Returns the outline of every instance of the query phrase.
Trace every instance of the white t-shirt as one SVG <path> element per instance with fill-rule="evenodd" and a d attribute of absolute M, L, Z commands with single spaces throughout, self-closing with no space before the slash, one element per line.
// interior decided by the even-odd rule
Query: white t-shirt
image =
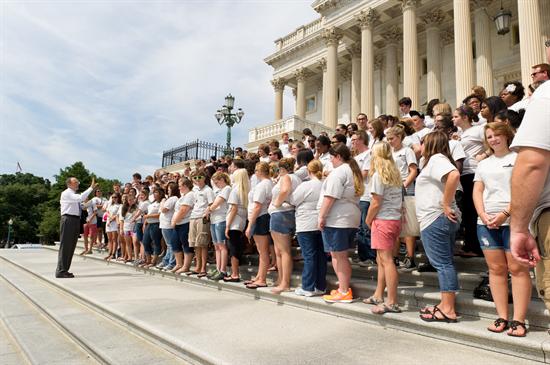
<path fill-rule="evenodd" d="M 424 125 L 429 129 L 432 130 L 435 125 L 435 120 L 431 117 L 429 115 L 425 115 L 424 121 Z"/>
<path fill-rule="evenodd" d="M 239 187 L 235 185 L 231 190 L 227 202 L 230 205 L 237 205 L 237 214 L 234 216 L 233 220 L 229 226 L 229 230 L 234 230 L 243 231 L 246 223 L 247 217 L 247 211 L 244 206 L 244 202 L 240 199 L 238 191 Z M 229 208 L 227 213 L 229 216 Z"/>
<path fill-rule="evenodd" d="M 211 187 L 206 185 L 200 190 L 196 185 L 193 189 L 194 196 L 195 198 L 195 202 L 189 219 L 195 219 L 202 218 L 207 209 L 209 205 L 213 203 L 215 196 L 213 191 Z"/>
<path fill-rule="evenodd" d="M 159 221 L 160 223 L 159 228 L 163 229 L 167 229 L 172 228 L 171 221 L 174 214 L 174 210 L 176 202 L 177 202 L 178 198 L 177 196 L 172 196 L 160 202 L 160 214 Z M 163 212 L 163 208 L 168 209 L 168 212 Z"/>
<path fill-rule="evenodd" d="M 123 230 L 126 232 L 133 232 L 135 226 L 135 222 L 131 220 L 136 210 L 132 211 L 128 210 L 125 215 L 122 215 L 122 206 L 119 212 L 119 218 L 123 223 Z"/>
<path fill-rule="evenodd" d="M 210 217 L 211 223 L 214 224 L 225 222 L 228 208 L 228 199 L 231 191 L 231 187 L 227 184 L 224 188 L 215 190 L 215 199 L 220 197 L 224 200 L 218 207 L 218 208 L 211 212 Z"/>
<path fill-rule="evenodd" d="M 279 147 L 280 151 L 281 150 L 283 157 L 289 157 L 291 155 L 288 146 L 288 144 L 285 144 L 281 143 Z"/>
<path fill-rule="evenodd" d="M 119 204 L 110 204 L 108 208 L 107 207 L 108 217 L 106 228 L 106 232 L 117 232 L 118 230 L 118 223 L 116 217 L 118 216 L 121 205 Z"/>
<path fill-rule="evenodd" d="M 183 217 L 177 222 L 176 221 L 176 225 L 181 225 L 189 222 L 193 205 L 194 205 L 195 201 L 194 193 L 191 190 L 184 195 L 179 198 L 176 202 L 174 208 L 174 214 L 178 212 L 181 208 L 181 207 L 185 205 L 186 206 L 191 207 Z"/>
<path fill-rule="evenodd" d="M 325 196 L 332 197 L 336 199 L 326 217 L 326 227 L 339 228 L 355 228 L 359 227 L 361 213 L 359 207 L 359 197 L 355 196 L 353 173 L 348 163 L 344 163 L 333 170 L 325 180 L 322 185 L 322 189 L 316 209 L 320 209 Z"/>
<path fill-rule="evenodd" d="M 415 132 L 411 137 L 413 144 L 415 144 L 420 145 L 423 138 L 428 134 L 432 132 L 433 131 L 429 128 L 427 126 L 419 131 Z"/>
<path fill-rule="evenodd" d="M 450 138 L 449 143 L 449 147 L 451 154 L 451 155 L 455 161 L 458 161 L 466 158 L 466 154 L 460 142 L 456 140 Z"/>
<path fill-rule="evenodd" d="M 379 211 L 376 217 L 377 219 L 386 220 L 401 220 L 402 198 L 402 187 L 396 187 L 383 184 L 382 180 L 376 171 L 371 178 L 371 193 L 382 196 L 382 203 Z"/>
<path fill-rule="evenodd" d="M 330 157 L 330 153 L 328 152 L 325 153 L 319 156 L 319 160 L 321 163 L 323 167 L 323 170 L 324 172 L 328 172 L 332 171 L 333 168 L 332 163 Z"/>
<path fill-rule="evenodd" d="M 420 225 L 420 229 L 423 230 L 433 223 L 437 218 L 443 214 L 442 199 L 443 201 L 445 183 L 442 180 L 444 176 L 454 170 L 458 170 L 443 154 L 436 154 L 431 157 L 426 165 L 422 169 L 418 177 L 417 176 L 415 195 L 416 193 L 416 212 Z M 461 212 L 456 208 L 456 203 L 453 198 L 451 207 L 459 217 Z"/>
<path fill-rule="evenodd" d="M 409 147 L 403 147 L 396 151 L 392 151 L 392 155 L 399 171 L 401 176 L 402 181 L 405 181 L 409 174 L 409 166 L 412 164 L 417 165 L 417 160 L 414 151 Z"/>
<path fill-rule="evenodd" d="M 96 205 L 93 199 L 84 204 L 88 215 L 86 219 L 87 223 L 92 224 L 97 224 L 97 210 Z M 94 217 L 91 216 L 95 213 Z"/>
<path fill-rule="evenodd" d="M 97 217 L 101 218 L 103 215 L 105 211 L 106 207 L 104 206 L 107 201 L 105 198 L 101 197 L 95 197 L 90 200 L 93 201 L 97 208 Z M 101 206 L 101 208 L 98 207 Z"/>
<path fill-rule="evenodd" d="M 481 113 L 478 113 L 478 121 L 476 122 L 472 122 L 472 125 L 475 126 L 482 126 L 486 124 L 487 124 L 487 120 L 483 117 L 482 117 Z"/>
<path fill-rule="evenodd" d="M 484 126 L 473 126 L 469 128 L 462 132 L 460 142 L 464 150 L 466 157 L 463 164 L 463 168 L 462 175 L 471 174 L 475 173 L 478 163 L 475 156 L 481 153 L 485 150 L 484 143 Z"/>
<path fill-rule="evenodd" d="M 301 232 L 318 231 L 318 223 L 317 218 L 319 213 L 317 206 L 323 183 L 317 179 L 312 179 L 301 184 L 293 191 L 290 197 L 290 203 L 295 206 L 296 232 Z"/>
<path fill-rule="evenodd" d="M 255 206 L 255 202 L 261 203 L 261 210 L 258 217 L 268 213 L 268 208 L 271 202 L 272 198 L 272 192 L 273 184 L 270 178 L 260 180 L 249 193 L 248 198 L 248 215 L 251 215 Z"/>
<path fill-rule="evenodd" d="M 138 203 L 138 209 L 139 209 L 141 213 L 136 219 L 136 223 L 142 223 L 142 216 L 147 213 L 148 209 L 148 207 L 151 203 L 150 204 L 149 200 L 145 200 Z"/>
<path fill-rule="evenodd" d="M 369 171 L 371 162 L 371 149 L 363 152 L 356 156 L 355 155 L 355 159 L 359 166 L 362 171 Z M 364 194 L 360 197 L 360 201 L 371 201 L 370 180 L 367 173 L 367 176 L 363 178 L 364 186 Z"/>
<path fill-rule="evenodd" d="M 306 181 L 309 180 L 309 173 L 307 169 L 307 166 L 303 165 L 305 166 L 302 166 L 295 171 L 294 174 L 295 175 L 301 179 L 302 181 Z"/>
<path fill-rule="evenodd" d="M 483 197 L 483 201 L 485 212 L 491 215 L 499 213 L 508 208 L 511 198 L 511 178 L 513 168 L 517 155 L 514 151 L 504 156 L 500 157 L 492 155 L 486 159 L 480 161 L 473 180 L 483 182 L 484 186 Z M 482 220 L 478 217 L 477 225 L 483 225 Z M 507 219 L 503 225 L 509 225 L 509 219 Z"/>
<path fill-rule="evenodd" d="M 291 183 L 291 189 L 289 193 L 281 206 L 277 208 L 271 204 L 269 208 L 268 207 L 268 212 L 271 214 L 278 212 L 293 211 L 294 207 L 290 202 L 290 196 L 295 189 L 299 186 L 302 180 L 294 174 L 289 174 L 287 175 L 290 179 Z M 281 178 L 273 187 L 272 190 L 272 198 L 271 203 L 277 198 L 280 193 L 281 183 Z"/>
<path fill-rule="evenodd" d="M 548 81 L 537 88 L 531 97 L 530 102 L 525 114 L 521 125 L 516 134 L 512 143 L 511 147 L 518 151 L 520 147 L 532 147 L 547 151 L 550 150 L 550 82 Z M 538 202 L 533 214 L 532 222 L 536 220 L 543 209 L 550 207 L 550 170 L 544 184 L 543 190 L 538 199 Z"/>
<path fill-rule="evenodd" d="M 156 201 L 153 201 L 147 208 L 147 215 L 151 215 L 158 214 L 159 212 L 160 207 L 160 203 Z M 153 223 L 159 223 L 159 218 L 152 218 L 148 217 L 150 218 L 146 218 L 146 222 L 150 224 Z"/>

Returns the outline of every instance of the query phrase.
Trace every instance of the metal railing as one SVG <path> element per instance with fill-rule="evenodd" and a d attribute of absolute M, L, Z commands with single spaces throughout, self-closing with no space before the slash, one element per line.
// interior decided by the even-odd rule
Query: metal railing
<path fill-rule="evenodd" d="M 162 161 L 162 167 L 163 167 L 191 160 L 198 160 L 202 159 L 208 161 L 212 155 L 217 158 L 226 155 L 234 155 L 234 149 L 227 151 L 227 146 L 198 140 L 190 142 L 163 152 Z"/>

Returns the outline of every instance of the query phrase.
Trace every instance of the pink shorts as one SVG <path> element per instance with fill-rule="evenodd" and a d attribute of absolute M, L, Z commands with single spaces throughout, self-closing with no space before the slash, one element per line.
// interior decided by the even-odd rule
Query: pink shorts
<path fill-rule="evenodd" d="M 92 237 L 96 235 L 97 235 L 97 224 L 86 223 L 85 225 L 84 223 L 84 233 L 83 233 L 85 237 Z"/>
<path fill-rule="evenodd" d="M 401 227 L 401 220 L 388 220 L 374 219 L 371 226 L 371 247 L 374 249 L 388 250 L 392 250 L 400 233 Z"/>
<path fill-rule="evenodd" d="M 130 237 L 134 234 L 133 233 L 132 231 L 128 231 L 124 230 L 123 233 L 124 231 L 123 235 L 126 236 Z"/>

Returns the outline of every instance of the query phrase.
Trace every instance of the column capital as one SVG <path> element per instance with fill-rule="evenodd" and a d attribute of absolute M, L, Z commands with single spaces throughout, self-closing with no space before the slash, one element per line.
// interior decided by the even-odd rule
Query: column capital
<path fill-rule="evenodd" d="M 275 91 L 283 91 L 286 84 L 286 82 L 284 79 L 280 78 L 277 78 L 270 81 Z"/>
<path fill-rule="evenodd" d="M 339 28 L 335 27 L 330 27 L 332 28 L 327 28 L 323 30 L 322 34 L 322 38 L 324 39 L 327 46 L 334 45 L 338 45 L 339 41 L 341 40 L 343 36 L 341 31 Z"/>
<path fill-rule="evenodd" d="M 416 8 L 418 4 L 419 6 L 420 0 L 402 0 L 402 10 L 403 12 L 410 9 L 415 8 Z"/>
<path fill-rule="evenodd" d="M 340 76 L 342 81 L 346 81 L 351 79 L 351 70 L 349 67 L 345 67 L 340 70 Z"/>
<path fill-rule="evenodd" d="M 428 28 L 434 27 L 438 27 L 445 20 L 445 16 L 444 12 L 440 9 L 436 9 L 429 11 L 426 15 L 422 17 L 422 19 Z"/>
<path fill-rule="evenodd" d="M 386 41 L 387 45 L 393 44 L 399 42 L 402 38 L 402 33 L 400 28 L 396 26 L 393 26 L 388 29 L 382 35 L 382 36 Z"/>
<path fill-rule="evenodd" d="M 452 28 L 448 28 L 441 33 L 441 40 L 442 40 L 444 45 L 446 45 L 450 44 L 454 42 L 454 29 Z"/>
<path fill-rule="evenodd" d="M 294 76 L 296 77 L 297 81 L 305 81 L 305 80 L 308 75 L 308 71 L 307 69 L 302 67 L 294 71 Z"/>
<path fill-rule="evenodd" d="M 378 54 L 374 56 L 374 69 L 381 69 L 383 66 L 383 55 L 379 54 Z"/>
<path fill-rule="evenodd" d="M 473 9 L 482 9 L 488 7 L 494 1 L 492 0 L 470 0 L 470 4 Z"/>
<path fill-rule="evenodd" d="M 318 66 L 324 73 L 327 69 L 327 62 L 326 58 L 321 58 L 317 63 Z"/>
<path fill-rule="evenodd" d="M 369 28 L 373 29 L 372 28 L 375 24 L 379 18 L 379 14 L 374 9 L 370 8 L 363 10 L 358 14 L 355 16 L 360 25 L 361 29 Z"/>
<path fill-rule="evenodd" d="M 360 43 L 355 43 L 347 47 L 346 48 L 346 49 L 350 54 L 352 58 L 361 57 L 361 47 Z"/>
<path fill-rule="evenodd" d="M 297 88 L 292 88 L 292 93 L 294 98 L 298 97 L 297 96 Z"/>

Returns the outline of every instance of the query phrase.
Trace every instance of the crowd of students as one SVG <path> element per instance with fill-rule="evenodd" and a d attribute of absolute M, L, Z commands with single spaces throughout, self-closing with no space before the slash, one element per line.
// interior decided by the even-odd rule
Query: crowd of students
<path fill-rule="evenodd" d="M 338 124 L 333 137 L 323 134 L 316 136 L 306 129 L 302 140 L 291 141 L 286 133 L 279 139 L 259 146 L 257 154 L 238 149 L 235 156 L 190 163 L 181 174 L 159 170 L 144 179 L 137 172 L 124 187 L 115 185 L 107 201 L 99 191 L 83 206 L 89 211 L 84 231 L 86 255 L 96 246 L 97 228 L 106 232 L 107 260 L 115 259 L 175 273 L 231 282 L 240 282 L 239 268 L 246 242 L 253 241 L 259 254 L 258 274 L 243 284 L 250 289 L 266 287 L 268 270 L 277 271 L 278 277 L 271 291 L 275 293 L 290 291 L 293 262 L 291 246 L 296 237 L 303 259 L 302 285 L 293 292 L 301 296 L 323 296 L 324 301 L 350 303 L 355 299 L 350 284 L 352 273 L 348 252 L 356 247 L 361 266 L 378 265 L 377 290 L 363 302 L 373 306 L 372 313 L 400 312 L 397 290 L 399 270 L 416 270 L 415 247 L 419 236 L 429 261 L 421 270 L 437 272 L 441 296 L 440 304 L 421 309 L 419 316 L 424 321 L 456 322 L 455 298 L 459 285 L 453 259 L 457 246 L 455 236 L 460 233 L 465 242 L 459 254 L 466 257 L 484 255 L 488 265 L 490 285 L 499 318 L 487 328 L 494 332 L 506 332 L 512 336 L 526 336 L 525 318 L 531 295 L 531 280 L 528 269 L 514 261 L 510 253 L 510 178 L 516 155 L 509 148 L 528 103 L 520 82 L 505 83 L 500 95 L 487 97 L 478 86 L 457 109 L 436 99 L 428 104 L 426 115 L 410 109 L 411 99 L 400 99 L 401 117 L 383 115 L 371 120 L 363 113 L 357 115 L 356 123 Z M 338 279 L 338 288 L 327 293 L 327 260 L 331 262 Z M 508 313 L 508 273 L 511 274 L 514 307 L 513 317 Z M 216 268 L 207 272 L 208 249 L 213 244 Z M 406 255 L 399 261 L 400 241 L 404 243 Z M 532 91 L 541 83 L 530 85 Z"/>

